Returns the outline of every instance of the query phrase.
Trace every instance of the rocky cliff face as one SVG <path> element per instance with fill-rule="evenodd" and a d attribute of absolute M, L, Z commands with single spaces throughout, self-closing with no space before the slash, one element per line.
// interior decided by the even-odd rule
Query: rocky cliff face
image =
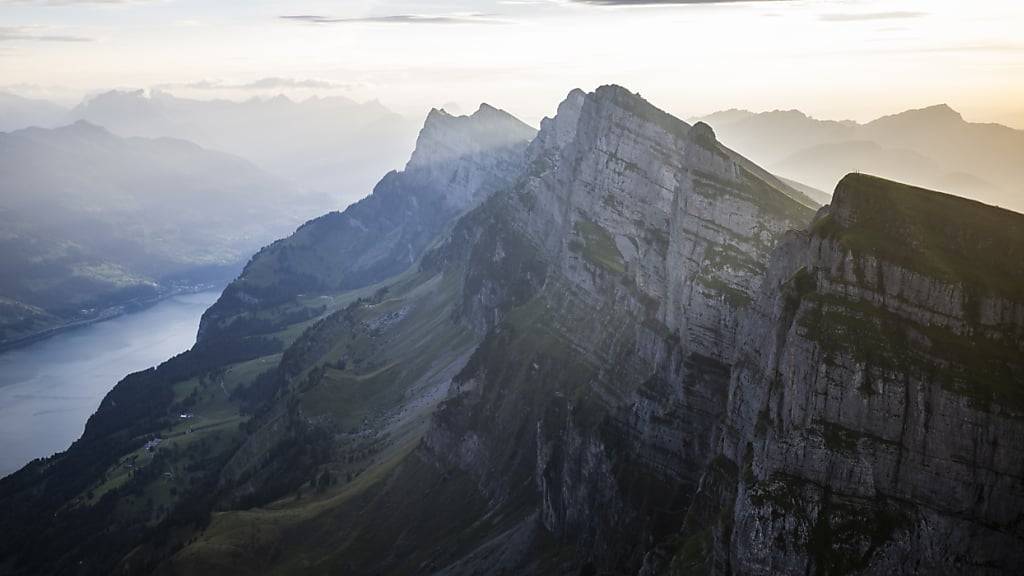
<path fill-rule="evenodd" d="M 736 499 L 708 484 L 708 499 L 721 502 L 713 531 L 693 536 L 716 561 L 680 555 L 676 567 L 694 563 L 740 574 L 943 573 L 1010 574 L 1021 569 L 1024 508 L 1024 387 L 1024 267 L 1024 217 L 957 198 L 851 174 L 838 186 L 832 205 L 821 211 L 808 232 L 791 232 L 773 256 L 768 275 L 740 331 L 717 468 L 733 472 Z"/>
<path fill-rule="evenodd" d="M 430 459 L 470 474 L 493 507 L 518 509 L 524 518 L 580 552 L 576 560 L 609 569 L 638 568 L 647 545 L 680 520 L 710 452 L 710 432 L 724 407 L 736 320 L 761 282 L 767 255 L 783 231 L 806 224 L 812 213 L 807 199 L 719 145 L 707 126 L 687 126 L 620 87 L 606 86 L 591 94 L 572 92 L 553 118 L 546 120 L 527 154 L 527 172 L 508 193 L 483 208 L 500 214 L 505 227 L 489 225 L 498 241 L 475 242 L 470 259 L 464 311 L 477 328 L 491 330 L 459 378 L 425 443 Z M 509 301 L 501 288 L 517 275 L 502 265 L 516 244 L 547 266 L 532 295 Z M 473 223 L 471 215 L 456 231 Z"/>

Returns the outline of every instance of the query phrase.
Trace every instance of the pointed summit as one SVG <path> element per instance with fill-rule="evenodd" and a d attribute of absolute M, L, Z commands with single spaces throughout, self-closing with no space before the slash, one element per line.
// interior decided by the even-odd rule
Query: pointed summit
<path fill-rule="evenodd" d="M 425 166 L 527 142 L 536 134 L 535 130 L 510 114 L 487 104 L 481 104 L 478 110 L 470 116 L 454 116 L 441 109 L 431 109 L 417 140 L 416 148 L 407 165 L 407 169 Z"/>
<path fill-rule="evenodd" d="M 939 119 L 963 121 L 962 115 L 957 111 L 947 104 L 942 103 L 917 110 L 910 110 L 904 114 L 918 114 L 932 118 Z"/>
<path fill-rule="evenodd" d="M 202 342 L 214 341 L 231 333 L 226 329 L 236 315 L 303 292 L 308 293 L 361 288 L 393 276 L 409 268 L 455 217 L 499 191 L 507 189 L 522 170 L 522 159 L 535 130 L 504 111 L 484 104 L 472 116 L 455 116 L 437 107 L 429 111 L 405 170 L 388 172 L 376 185 L 372 194 L 341 212 L 333 212 L 306 223 L 291 236 L 268 247 L 255 256 L 238 279 L 227 288 L 219 301 L 205 314 L 200 330 Z"/>
<path fill-rule="evenodd" d="M 498 114 L 496 115 L 508 114 L 486 103 L 481 103 L 479 106 L 477 111 L 472 114 L 472 117 L 478 117 Z"/>
<path fill-rule="evenodd" d="M 538 154 L 540 149 L 558 149 L 566 145 L 575 138 L 581 110 L 587 96 L 585 92 L 577 88 L 572 90 L 558 107 L 554 117 L 546 117 L 541 122 L 541 129 L 532 146 L 535 150 L 534 154 Z"/>

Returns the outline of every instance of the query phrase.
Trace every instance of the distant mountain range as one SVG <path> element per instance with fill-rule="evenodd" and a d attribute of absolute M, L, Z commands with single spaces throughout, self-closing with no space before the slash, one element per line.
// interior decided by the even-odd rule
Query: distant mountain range
<path fill-rule="evenodd" d="M 191 284 L 229 281 L 252 252 L 323 209 L 324 198 L 301 192 L 245 160 L 177 139 L 121 138 L 98 126 L 81 121 L 58 129 L 30 128 L 0 135 L 0 269 L 0 344 L 73 322 L 100 318 L 122 306 L 156 297 L 169 290 Z"/>
<path fill-rule="evenodd" d="M 68 110 L 61 106 L 45 100 L 27 98 L 4 92 L 0 92 L 0 132 L 7 132 L 29 127 L 36 127 L 51 128 L 66 123 Z"/>
<path fill-rule="evenodd" d="M 364 197 L 384 172 L 401 167 L 411 150 L 418 127 L 415 122 L 392 112 L 376 101 L 361 103 L 339 96 L 294 101 L 284 96 L 239 101 L 186 99 L 158 90 L 110 91 L 90 97 L 70 110 L 46 101 L 0 93 L 0 132 L 31 126 L 54 127 L 85 119 L 122 136 L 175 137 L 245 158 L 301 187 L 326 194 L 338 208 Z M 811 188 L 808 193 L 825 200 L 843 175 L 857 171 L 937 189 L 1024 212 L 1024 131 L 996 124 L 967 123 L 960 114 L 944 104 L 886 116 L 864 124 L 851 121 L 817 120 L 795 110 L 756 113 L 732 109 L 692 119 L 710 124 L 724 143 L 783 178 Z"/>
<path fill-rule="evenodd" d="M 251 161 L 266 171 L 289 180 L 299 187 L 324 194 L 334 204 L 322 206 L 323 210 L 344 206 L 365 196 L 384 172 L 401 167 L 412 149 L 418 128 L 417 123 L 391 111 L 376 101 L 361 103 L 339 96 L 294 101 L 283 95 L 271 98 L 253 98 L 245 101 L 184 99 L 161 91 L 121 91 L 113 90 L 89 97 L 70 110 L 47 102 L 0 93 L 0 132 L 29 127 L 55 127 L 83 120 L 103 127 L 120 136 L 171 137 L 190 141 L 209 149 L 230 153 Z"/>
<path fill-rule="evenodd" d="M 850 172 L 862 172 L 948 192 L 1018 211 L 1024 211 L 1024 132 L 996 124 L 969 123 L 947 105 L 940 105 L 883 117 L 865 124 L 817 120 L 795 110 L 756 113 L 740 110 L 729 110 L 698 118 L 713 127 L 722 141 L 780 176 L 792 179 L 830 193 L 841 177 Z"/>
<path fill-rule="evenodd" d="M 358 103 L 344 97 L 312 98 L 296 102 L 284 96 L 238 102 L 223 100 L 203 101 L 178 98 L 164 92 L 154 91 L 147 95 L 141 91 L 127 92 L 111 91 L 89 99 L 70 111 L 70 118 L 88 120 L 123 136 L 174 137 L 191 141 L 211 149 L 224 151 L 246 158 L 264 169 L 312 190 L 329 194 L 337 208 L 364 197 L 384 173 L 402 166 L 412 148 L 419 124 L 390 111 L 378 102 Z"/>

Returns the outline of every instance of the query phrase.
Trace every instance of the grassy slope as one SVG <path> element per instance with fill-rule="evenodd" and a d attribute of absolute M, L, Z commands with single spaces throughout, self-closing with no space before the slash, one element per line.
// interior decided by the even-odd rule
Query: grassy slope
<path fill-rule="evenodd" d="M 358 549 L 359 542 L 346 542 L 348 532 L 338 526 L 342 517 L 352 521 L 354 507 L 364 507 L 399 468 L 408 476 L 418 465 L 407 458 L 426 431 L 433 410 L 443 398 L 447 382 L 463 364 L 479 339 L 451 317 L 460 295 L 459 274 L 416 273 L 400 278 L 385 295 L 339 312 L 336 327 L 325 323 L 309 333 L 319 341 L 331 343 L 329 347 L 302 358 L 301 369 L 289 379 L 305 417 L 332 430 L 339 450 L 322 468 L 339 481 L 321 492 L 311 485 L 261 508 L 216 513 L 209 528 L 174 558 L 167 571 L 183 573 L 215 573 L 227 568 L 238 571 L 287 573 L 338 562 L 338 550 Z M 261 555 L 274 550 L 272 559 Z"/>

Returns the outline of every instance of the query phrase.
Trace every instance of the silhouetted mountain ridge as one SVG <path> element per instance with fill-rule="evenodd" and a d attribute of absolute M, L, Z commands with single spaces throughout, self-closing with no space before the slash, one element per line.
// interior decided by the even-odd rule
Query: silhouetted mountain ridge
<path fill-rule="evenodd" d="M 832 190 L 842 176 L 850 172 L 861 171 L 930 188 L 935 188 L 1018 211 L 1024 211 L 1024 161 L 1024 132 L 996 124 L 970 123 L 946 103 L 882 117 L 865 124 L 816 120 L 796 111 L 755 113 L 740 111 L 713 114 L 706 118 L 724 141 L 780 175 L 822 190 Z"/>
<path fill-rule="evenodd" d="M 299 186 L 332 196 L 336 205 L 345 205 L 364 196 L 381 174 L 398 167 L 409 152 L 415 135 L 416 125 L 386 108 L 378 101 L 359 103 L 341 96 L 313 97 L 296 101 L 282 94 L 272 98 L 253 98 L 243 101 L 186 99 L 158 90 L 115 91 L 102 93 L 85 100 L 67 114 L 69 121 L 84 119 L 103 126 L 120 136 L 173 137 L 194 142 L 207 148 L 227 152 L 250 160 L 269 172 L 289 179 Z"/>

